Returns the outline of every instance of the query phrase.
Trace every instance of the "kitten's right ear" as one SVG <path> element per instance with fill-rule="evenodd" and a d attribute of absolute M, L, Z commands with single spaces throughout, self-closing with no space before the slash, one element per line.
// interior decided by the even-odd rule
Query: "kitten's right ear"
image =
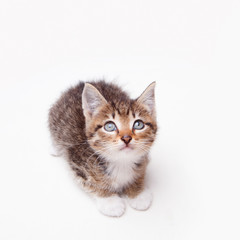
<path fill-rule="evenodd" d="M 105 99 L 97 89 L 92 85 L 88 83 L 85 83 L 85 84 L 82 95 L 82 104 L 83 112 L 85 117 L 90 117 L 95 113 L 96 113 L 100 106 L 104 105 L 102 104 L 107 104 L 107 102 Z"/>
<path fill-rule="evenodd" d="M 150 84 L 146 89 L 140 96 L 137 100 L 137 102 L 142 104 L 146 106 L 150 113 L 154 115 L 152 116 L 155 116 L 155 88 L 156 82 L 154 82 Z"/>

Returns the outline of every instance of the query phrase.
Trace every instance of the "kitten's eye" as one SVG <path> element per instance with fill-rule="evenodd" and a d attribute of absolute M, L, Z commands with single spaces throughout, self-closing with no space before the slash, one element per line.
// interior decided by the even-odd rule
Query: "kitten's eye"
<path fill-rule="evenodd" d="M 117 130 L 116 129 L 116 125 L 112 122 L 108 122 L 104 125 L 104 129 L 109 132 Z"/>
<path fill-rule="evenodd" d="M 144 124 L 143 121 L 139 120 L 137 120 L 134 122 L 133 129 L 140 130 L 144 128 Z"/>

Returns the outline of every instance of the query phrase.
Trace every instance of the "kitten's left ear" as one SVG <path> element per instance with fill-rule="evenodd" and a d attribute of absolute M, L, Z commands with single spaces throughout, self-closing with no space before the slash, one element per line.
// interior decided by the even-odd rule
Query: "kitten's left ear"
<path fill-rule="evenodd" d="M 145 105 L 151 114 L 155 115 L 155 88 L 156 82 L 154 82 L 150 84 L 146 89 L 140 96 L 137 100 L 138 103 Z"/>
<path fill-rule="evenodd" d="M 82 95 L 82 106 L 85 117 L 91 117 L 93 114 L 97 112 L 99 108 L 105 104 L 107 104 L 107 102 L 106 100 L 102 95 L 92 84 L 86 83 L 85 84 Z"/>

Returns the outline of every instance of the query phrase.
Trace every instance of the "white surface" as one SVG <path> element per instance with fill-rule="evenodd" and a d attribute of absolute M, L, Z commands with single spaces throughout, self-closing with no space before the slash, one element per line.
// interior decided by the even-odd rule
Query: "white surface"
<path fill-rule="evenodd" d="M 25 1 L 2 0 L 0 4 L 0 103 L 1 115 L 0 119 L 1 133 L 0 187 L 1 191 L 0 204 L 0 239 L 35 239 L 66 239 L 70 240 L 83 239 L 239 239 L 240 213 L 239 173 L 240 163 L 240 114 L 239 107 L 240 99 L 239 90 L 240 70 L 240 4 L 239 0 L 163 1 L 82 1 L 78 0 L 66 1 Z M 48 155 L 49 141 L 47 126 L 47 110 L 65 88 L 76 83 L 80 79 L 87 80 L 103 76 L 120 83 L 134 97 L 138 96 L 152 80 L 157 82 L 157 112 L 160 129 L 158 139 L 152 151 L 152 160 L 148 170 L 148 182 L 154 195 L 152 207 L 148 211 L 138 212 L 127 206 L 126 213 L 120 218 L 108 218 L 98 212 L 93 201 L 84 194 L 73 180 L 64 161 Z"/>

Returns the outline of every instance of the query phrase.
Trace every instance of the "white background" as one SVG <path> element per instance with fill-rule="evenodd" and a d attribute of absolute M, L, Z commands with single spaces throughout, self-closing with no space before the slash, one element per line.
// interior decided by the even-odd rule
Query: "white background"
<path fill-rule="evenodd" d="M 239 82 L 240 78 L 240 0 L 200 0 L 136 1 L 50 0 L 0 0 L 0 164 L 0 239 L 6 240 L 13 239 L 65 239 L 69 240 L 82 239 L 229 239 L 240 239 L 240 175 L 240 108 Z M 51 157 L 47 151 L 50 143 L 47 126 L 47 114 L 49 108 L 63 90 L 81 80 L 85 81 L 102 77 L 117 82 L 133 96 L 137 97 L 152 81 L 157 81 L 156 98 L 159 127 L 158 138 L 151 152 L 152 160 L 148 169 L 148 182 L 154 194 L 153 206 L 147 212 L 137 212 L 129 207 L 122 218 L 109 218 L 99 214 L 93 201 L 79 189 L 63 159 Z"/>

